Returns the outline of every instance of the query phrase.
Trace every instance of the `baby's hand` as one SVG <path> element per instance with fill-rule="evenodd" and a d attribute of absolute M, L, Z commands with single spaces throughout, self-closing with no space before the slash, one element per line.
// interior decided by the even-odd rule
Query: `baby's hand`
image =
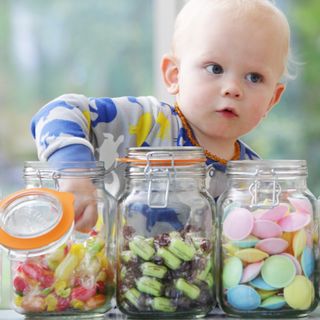
<path fill-rule="evenodd" d="M 97 193 L 96 188 L 90 179 L 80 178 L 79 179 L 75 178 L 76 179 L 61 179 L 59 182 L 59 190 L 73 193 L 75 197 L 74 207 L 75 213 L 75 229 L 78 231 L 87 233 L 94 227 L 96 223 L 98 218 L 97 200 Z"/>

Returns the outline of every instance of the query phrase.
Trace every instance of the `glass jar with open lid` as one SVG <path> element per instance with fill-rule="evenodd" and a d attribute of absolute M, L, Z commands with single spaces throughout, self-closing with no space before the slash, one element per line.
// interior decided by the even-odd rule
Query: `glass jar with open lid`
<path fill-rule="evenodd" d="M 212 309 L 215 304 L 213 272 L 214 238 L 214 211 L 213 201 L 205 189 L 205 157 L 201 148 L 193 147 L 151 148 L 129 148 L 127 157 L 118 161 L 127 163 L 126 174 L 126 188 L 118 203 L 117 230 L 117 304 L 120 310 L 130 316 L 148 317 L 153 316 L 163 317 L 204 316 Z"/>
<path fill-rule="evenodd" d="M 64 315 L 96 315 L 103 314 L 111 308 L 111 301 L 114 290 L 114 284 L 111 234 L 112 216 L 110 212 L 110 198 L 104 187 L 104 176 L 105 172 L 103 163 L 96 162 L 84 163 L 59 163 L 54 166 L 48 163 L 40 162 L 25 162 L 24 176 L 27 189 L 5 198 L 1 205 L 2 210 L 1 245 L 9 251 L 11 263 L 12 295 L 12 307 L 18 312 L 29 316 Z M 79 232 L 74 226 L 74 206 L 76 202 L 76 188 L 73 193 L 61 192 L 61 186 L 66 184 L 70 185 L 71 180 L 73 185 L 79 185 L 83 181 L 92 183 L 94 192 L 88 194 L 88 201 L 93 204 L 97 211 L 97 220 L 94 226 L 87 232 Z M 8 237 L 11 242 L 4 242 Z"/>

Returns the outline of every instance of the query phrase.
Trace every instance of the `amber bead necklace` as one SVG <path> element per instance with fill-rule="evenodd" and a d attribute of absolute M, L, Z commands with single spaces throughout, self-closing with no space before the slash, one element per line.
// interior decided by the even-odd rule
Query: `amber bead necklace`
<path fill-rule="evenodd" d="M 195 146 L 200 146 L 200 145 L 194 136 L 194 135 L 186 119 L 181 111 L 177 102 L 175 104 L 175 111 L 178 115 L 181 120 L 184 129 L 186 130 L 187 136 L 191 143 Z M 204 152 L 207 158 L 218 162 L 224 165 L 226 165 L 229 160 L 221 158 L 205 149 Z M 239 160 L 240 156 L 240 145 L 238 141 L 236 141 L 234 145 L 234 153 L 231 159 L 230 160 Z"/>

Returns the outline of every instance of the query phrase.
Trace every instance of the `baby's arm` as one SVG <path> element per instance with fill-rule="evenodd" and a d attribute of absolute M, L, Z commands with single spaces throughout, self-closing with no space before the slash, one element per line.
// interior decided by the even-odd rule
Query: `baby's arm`
<path fill-rule="evenodd" d="M 48 161 L 54 164 L 63 161 L 95 161 L 95 151 L 98 151 L 101 161 L 101 153 L 109 152 L 100 147 L 104 144 L 105 133 L 109 132 L 116 138 L 123 135 L 123 141 L 117 150 L 120 157 L 124 156 L 126 148 L 132 146 L 140 146 L 152 131 L 158 145 L 164 143 L 171 144 L 170 140 L 163 139 L 159 132 L 161 128 L 159 125 L 161 117 L 157 120 L 160 104 L 154 97 L 144 97 L 136 98 L 132 97 L 108 98 L 88 98 L 82 95 L 70 94 L 59 97 L 46 105 L 32 118 L 32 132 L 38 151 L 38 156 L 41 161 Z M 90 181 L 81 181 L 81 183 L 77 180 L 60 183 L 60 190 L 74 192 L 76 199 L 75 205 L 76 215 L 76 229 L 81 230 L 86 230 L 93 227 L 97 217 L 95 198 L 95 191 Z M 167 117 L 171 117 L 171 110 L 166 108 Z M 154 126 L 158 130 L 153 130 Z"/>
<path fill-rule="evenodd" d="M 91 161 L 95 160 L 93 153 L 94 148 L 90 141 L 90 127 L 91 123 L 89 115 L 90 113 L 89 99 L 84 96 L 78 95 L 66 95 L 58 98 L 49 103 L 45 106 L 36 114 L 32 120 L 32 133 L 36 143 L 39 159 L 43 161 L 49 161 L 54 166 L 61 161 Z M 75 225 L 76 229 L 83 232 L 87 232 L 95 225 L 97 218 L 97 209 L 95 197 L 96 191 L 90 179 L 69 179 L 60 179 L 59 184 L 59 190 L 71 192 L 75 195 Z"/>

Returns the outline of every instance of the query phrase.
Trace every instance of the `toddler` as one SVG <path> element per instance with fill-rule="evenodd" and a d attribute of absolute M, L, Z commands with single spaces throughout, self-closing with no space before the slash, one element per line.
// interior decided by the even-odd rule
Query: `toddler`
<path fill-rule="evenodd" d="M 32 119 L 32 132 L 35 139 L 40 160 L 53 162 L 62 161 L 85 161 L 98 159 L 104 161 L 107 168 L 111 167 L 116 157 L 124 157 L 128 147 L 154 146 L 203 146 L 207 159 L 207 188 L 213 197 L 220 196 L 226 185 L 225 169 L 228 160 L 259 159 L 258 155 L 239 139 L 258 125 L 261 119 L 279 102 L 286 85 L 281 81 L 286 77 L 290 37 L 290 30 L 286 17 L 274 4 L 267 0 L 190 0 L 182 9 L 176 20 L 171 51 L 163 57 L 161 67 L 164 82 L 170 94 L 175 96 L 175 105 L 170 105 L 150 96 L 141 97 L 91 98 L 76 94 L 68 94 L 61 96 L 44 106 Z M 82 202 L 88 192 L 86 187 L 80 187 L 78 180 L 76 185 L 68 185 L 64 189 L 76 192 L 76 229 L 85 231 L 96 222 L 96 214 L 91 201 Z M 118 167 L 111 173 L 109 190 L 116 196 L 123 189 L 124 183 L 122 168 Z"/>

